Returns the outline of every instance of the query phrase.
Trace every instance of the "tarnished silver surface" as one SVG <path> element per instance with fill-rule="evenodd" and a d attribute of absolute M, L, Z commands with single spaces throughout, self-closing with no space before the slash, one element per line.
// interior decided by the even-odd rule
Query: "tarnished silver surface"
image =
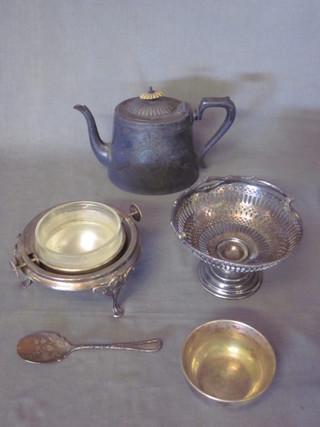
<path fill-rule="evenodd" d="M 77 350 L 92 349 L 130 350 L 134 351 L 151 352 L 159 351 L 162 346 L 162 342 L 159 338 L 141 341 L 120 343 L 98 344 L 82 344 L 74 345 L 67 341 L 67 339 L 55 332 L 51 331 L 38 331 L 24 337 L 17 343 L 17 352 L 21 358 L 29 362 L 36 363 L 49 363 L 63 360 L 72 352 Z"/>
<path fill-rule="evenodd" d="M 108 173 L 111 181 L 120 188 L 137 193 L 146 194 L 164 194 L 176 192 L 186 188 L 194 183 L 199 175 L 199 167 L 204 167 L 204 159 L 209 150 L 220 140 L 234 122 L 236 114 L 235 105 L 229 97 L 207 97 L 202 99 L 195 113 L 188 103 L 174 98 L 163 96 L 161 91 L 150 88 L 149 92 L 144 92 L 141 96 L 127 99 L 116 106 L 114 116 L 114 124 L 112 134 L 112 142 L 105 143 L 100 137 L 94 117 L 88 107 L 84 105 L 75 105 L 74 108 L 83 114 L 87 123 L 90 142 L 93 151 L 99 161 L 108 168 Z M 208 108 L 223 108 L 226 112 L 226 117 L 209 141 L 205 145 L 199 158 L 194 147 L 192 127 L 194 122 L 202 120 L 202 116 Z"/>
<path fill-rule="evenodd" d="M 124 310 L 118 305 L 118 296 L 128 277 L 140 255 L 140 246 L 138 230 L 132 218 L 134 215 L 139 221 L 141 217 L 140 209 L 133 204 L 130 209 L 130 214 L 128 215 L 118 209 L 115 209 L 121 219 L 122 226 L 126 237 L 123 249 L 119 254 L 111 263 L 104 265 L 93 271 L 71 274 L 61 271 L 51 270 L 40 262 L 36 254 L 35 237 L 35 229 L 39 220 L 47 211 L 41 213 L 31 220 L 24 229 L 22 233 L 18 236 L 14 251 L 14 257 L 9 261 L 14 272 L 19 275 L 19 270 L 28 278 L 22 283 L 23 287 L 27 287 L 33 282 L 37 282 L 44 286 L 63 291 L 86 291 L 90 290 L 104 294 L 112 297 L 113 301 L 113 313 L 114 317 L 122 317 Z"/>
<path fill-rule="evenodd" d="M 260 396 L 270 385 L 274 376 L 276 367 L 276 358 L 271 345 L 262 334 L 250 326 L 240 322 L 231 320 L 215 320 L 201 325 L 194 329 L 188 336 L 182 346 L 180 358 L 182 370 L 187 380 L 192 387 L 203 396 L 217 402 L 225 404 L 243 404 L 251 402 Z"/>
<path fill-rule="evenodd" d="M 236 299 L 248 296 L 255 292 L 260 286 L 262 279 L 261 271 L 276 265 L 294 252 L 302 237 L 302 225 L 301 220 L 297 213 L 292 207 L 292 200 L 279 188 L 272 184 L 253 177 L 245 177 L 230 176 L 226 177 L 210 177 L 182 193 L 176 201 L 173 207 L 171 217 L 171 223 L 180 240 L 201 260 L 198 269 L 200 279 L 206 290 L 215 295 L 224 298 Z"/>

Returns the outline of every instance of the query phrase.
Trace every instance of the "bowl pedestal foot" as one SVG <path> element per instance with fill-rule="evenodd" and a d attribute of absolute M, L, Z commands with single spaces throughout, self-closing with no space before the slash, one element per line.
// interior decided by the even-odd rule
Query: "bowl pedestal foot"
<path fill-rule="evenodd" d="M 219 298 L 230 299 L 242 299 L 250 296 L 258 290 L 262 282 L 262 271 L 254 272 L 237 272 L 214 267 L 204 261 L 200 261 L 197 270 L 200 281 L 205 290 Z"/>

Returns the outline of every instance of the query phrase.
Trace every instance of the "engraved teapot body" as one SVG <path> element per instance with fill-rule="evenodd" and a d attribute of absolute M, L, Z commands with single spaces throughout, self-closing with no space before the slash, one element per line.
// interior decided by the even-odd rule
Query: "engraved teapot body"
<path fill-rule="evenodd" d="M 115 108 L 112 142 L 108 143 L 101 141 L 93 115 L 86 106 L 78 105 L 74 107 L 83 114 L 87 122 L 91 147 L 98 160 L 107 167 L 110 180 L 117 186 L 129 192 L 144 194 L 165 194 L 177 192 L 192 185 L 197 179 L 199 175 L 199 166 L 203 166 L 203 159 L 206 154 L 226 132 L 234 121 L 236 112 L 234 104 L 229 97 L 219 98 L 203 98 L 196 112 L 192 111 L 188 103 L 176 99 L 163 96 L 160 91 L 153 91 L 151 87 L 149 92 L 145 92 L 139 97 L 129 99 L 122 102 Z M 195 153 L 192 132 L 192 125 L 195 120 L 200 120 L 204 111 L 210 107 L 218 107 L 226 109 L 226 118 L 218 130 L 206 144 L 199 159 Z"/>

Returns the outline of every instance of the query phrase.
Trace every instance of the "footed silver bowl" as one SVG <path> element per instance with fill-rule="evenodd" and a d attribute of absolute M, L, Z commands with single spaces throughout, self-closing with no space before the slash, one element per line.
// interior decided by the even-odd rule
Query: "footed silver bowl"
<path fill-rule="evenodd" d="M 247 297 L 255 293 L 262 283 L 262 271 L 274 266 L 292 254 L 301 240 L 302 236 L 302 223 L 300 217 L 292 207 L 292 201 L 282 189 L 268 182 L 252 177 L 226 176 L 228 177 L 210 177 L 183 192 L 178 198 L 174 204 L 171 215 L 171 225 L 181 241 L 201 260 L 198 266 L 198 276 L 205 289 L 215 296 L 228 299 L 238 299 Z"/>

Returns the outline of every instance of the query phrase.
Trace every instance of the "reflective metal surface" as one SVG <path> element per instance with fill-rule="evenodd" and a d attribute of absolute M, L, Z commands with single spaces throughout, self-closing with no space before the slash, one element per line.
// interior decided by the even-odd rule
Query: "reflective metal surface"
<path fill-rule="evenodd" d="M 247 297 L 256 291 L 260 286 L 262 279 L 261 271 L 277 264 L 293 253 L 302 238 L 302 223 L 297 213 L 291 206 L 292 201 L 281 189 L 270 183 L 251 177 L 210 177 L 182 193 L 178 198 L 173 207 L 171 217 L 171 223 L 180 240 L 198 257 L 202 260 L 198 268 L 199 277 L 206 290 L 215 295 L 224 298 L 235 299 Z"/>
<path fill-rule="evenodd" d="M 183 344 L 181 351 L 181 364 L 184 375 L 191 386 L 204 397 L 226 404 L 245 403 L 251 402 L 262 394 L 270 385 L 274 376 L 276 365 L 276 360 L 274 352 L 270 344 L 263 335 L 250 326 L 243 323 L 231 320 L 215 320 L 199 326 L 190 333 Z"/>

